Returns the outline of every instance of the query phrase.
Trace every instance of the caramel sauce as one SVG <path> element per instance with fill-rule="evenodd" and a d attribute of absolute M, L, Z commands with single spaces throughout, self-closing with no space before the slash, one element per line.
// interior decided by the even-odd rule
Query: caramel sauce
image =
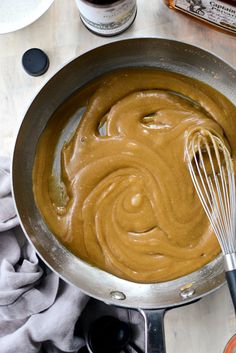
<path fill-rule="evenodd" d="M 197 80 L 175 73 L 144 68 L 115 71 L 100 78 L 80 89 L 57 110 L 48 123 L 38 142 L 33 174 L 33 184 L 35 201 L 47 225 L 59 240 L 77 256 L 87 262 L 117 276 L 134 282 L 151 283 L 172 280 L 197 270 L 216 257 L 220 253 L 220 248 L 195 191 L 184 158 L 184 152 L 187 134 L 198 125 L 213 130 L 229 143 L 234 164 L 236 148 L 236 108 L 221 94 L 209 86 Z M 71 119 L 82 107 L 86 107 L 79 124 L 75 120 L 70 137 L 62 137 Z"/>

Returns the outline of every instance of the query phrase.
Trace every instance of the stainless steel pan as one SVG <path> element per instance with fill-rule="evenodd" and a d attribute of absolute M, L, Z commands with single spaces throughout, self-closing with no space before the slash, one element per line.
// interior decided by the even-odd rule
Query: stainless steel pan
<path fill-rule="evenodd" d="M 153 67 L 178 72 L 205 82 L 218 90 L 236 104 L 236 71 L 221 59 L 199 48 L 183 43 L 165 39 L 149 38 L 138 38 L 113 42 L 88 52 L 69 63 L 51 78 L 38 94 L 29 108 L 20 127 L 15 146 L 12 166 L 13 192 L 20 221 L 26 235 L 40 256 L 47 264 L 54 271 L 66 281 L 73 284 L 89 295 L 110 304 L 137 309 L 144 315 L 146 324 L 146 352 L 165 352 L 162 321 L 164 310 L 161 309 L 185 304 L 212 292 L 224 283 L 223 263 L 220 256 L 200 270 L 176 280 L 157 284 L 138 284 L 121 279 L 91 266 L 73 255 L 54 237 L 43 220 L 35 204 L 32 189 L 32 170 L 37 142 L 48 121 L 52 114 L 70 95 L 92 79 L 111 70 L 124 67 Z"/>

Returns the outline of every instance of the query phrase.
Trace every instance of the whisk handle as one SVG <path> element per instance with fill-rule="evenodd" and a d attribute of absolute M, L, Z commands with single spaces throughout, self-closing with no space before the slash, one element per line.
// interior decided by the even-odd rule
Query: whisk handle
<path fill-rule="evenodd" d="M 229 253 L 231 254 L 226 254 L 224 255 L 225 265 L 225 270 L 226 278 L 230 292 L 234 307 L 236 313 L 236 253 Z"/>
<path fill-rule="evenodd" d="M 226 278 L 228 285 L 231 296 L 235 311 L 236 313 L 236 269 L 228 271 L 226 271 Z"/>

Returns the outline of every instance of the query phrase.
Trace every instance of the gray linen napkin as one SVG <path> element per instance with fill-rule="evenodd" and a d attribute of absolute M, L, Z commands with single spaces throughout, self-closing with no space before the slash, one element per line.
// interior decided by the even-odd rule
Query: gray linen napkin
<path fill-rule="evenodd" d="M 0 158 L 0 353 L 36 353 L 45 351 L 49 353 L 76 352 L 84 343 L 82 339 L 76 336 L 74 332 L 75 324 L 89 298 L 75 287 L 67 284 L 48 268 L 42 265 L 33 248 L 27 241 L 19 227 L 11 195 L 9 162 L 8 158 Z"/>

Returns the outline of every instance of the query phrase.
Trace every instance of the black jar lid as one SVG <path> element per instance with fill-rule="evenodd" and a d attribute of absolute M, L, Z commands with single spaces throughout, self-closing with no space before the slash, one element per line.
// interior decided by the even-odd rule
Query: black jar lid
<path fill-rule="evenodd" d="M 39 76 L 44 74 L 47 70 L 49 66 L 49 59 L 45 52 L 40 49 L 36 48 L 31 48 L 24 53 L 22 59 L 22 63 L 23 67 L 28 74 L 32 76 Z"/>

